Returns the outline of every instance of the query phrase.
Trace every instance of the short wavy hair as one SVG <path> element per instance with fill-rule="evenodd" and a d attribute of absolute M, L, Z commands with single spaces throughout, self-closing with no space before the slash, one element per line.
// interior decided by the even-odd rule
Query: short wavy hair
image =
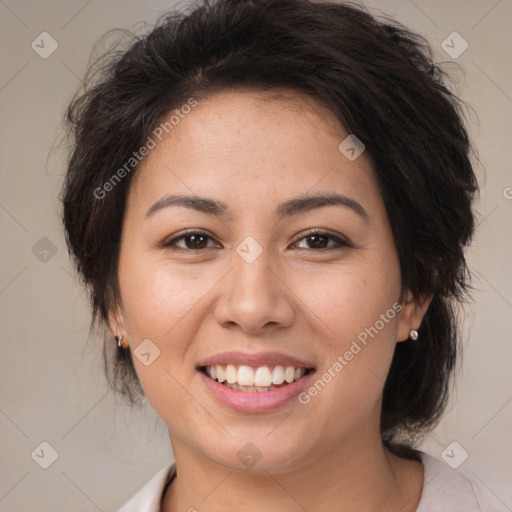
<path fill-rule="evenodd" d="M 103 355 L 108 383 L 132 402 L 144 395 L 136 374 L 130 349 L 117 348 L 107 328 L 109 312 L 120 302 L 117 269 L 124 212 L 129 187 L 137 166 L 100 201 L 94 194 L 137 150 L 167 114 L 193 97 L 199 102 L 220 91 L 246 88 L 263 92 L 282 87 L 306 94 L 330 110 L 349 133 L 356 134 L 371 155 L 399 257 L 402 287 L 416 298 L 434 296 L 420 328 L 420 343 L 398 343 L 384 388 L 381 421 L 382 442 L 397 455 L 417 459 L 413 441 L 436 425 L 446 406 L 452 378 L 460 350 L 458 321 L 454 310 L 468 292 L 468 269 L 463 252 L 475 229 L 472 202 L 479 189 L 471 161 L 475 153 L 465 128 L 464 103 L 450 90 L 446 72 L 433 62 L 433 51 L 426 40 L 395 21 L 385 17 L 377 18 L 356 4 L 297 0 L 204 0 L 187 11 L 173 10 L 142 36 L 133 36 L 126 48 L 111 50 L 90 68 L 85 84 L 68 106 L 65 121 L 72 143 L 65 180 L 61 193 L 66 242 L 77 271 L 90 294 L 93 325 L 102 325 L 105 333 Z"/>

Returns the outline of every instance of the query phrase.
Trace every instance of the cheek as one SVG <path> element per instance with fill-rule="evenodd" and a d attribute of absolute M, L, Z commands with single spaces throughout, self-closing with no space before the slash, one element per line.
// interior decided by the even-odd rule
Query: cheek
<path fill-rule="evenodd" d="M 149 258 L 142 250 L 138 257 L 126 257 L 120 264 L 119 277 L 125 315 L 125 323 L 129 338 L 135 370 L 148 401 L 167 424 L 178 424 L 186 421 L 176 419 L 175 410 L 187 411 L 182 417 L 189 417 L 200 413 L 197 403 L 190 399 L 183 389 L 192 378 L 196 371 L 191 354 L 192 343 L 200 327 L 197 316 L 205 313 L 202 300 L 213 285 L 212 273 L 199 280 L 197 272 L 184 272 L 156 258 Z M 138 358 L 138 345 L 148 338 L 156 347 L 155 352 L 159 355 L 148 365 L 144 364 L 143 358 Z"/>
<path fill-rule="evenodd" d="M 384 261 L 375 260 L 370 262 L 357 262 L 343 267 L 339 266 L 328 271 L 324 269 L 318 271 L 318 275 L 310 275 L 306 281 L 301 284 L 297 281 L 294 287 L 303 302 L 318 319 L 330 347 L 342 349 L 345 344 L 378 323 L 377 328 L 385 336 L 391 335 L 397 322 L 396 303 L 400 293 L 400 287 L 398 266 L 393 264 L 385 264 Z M 383 322 L 380 316 L 388 313 Z"/>
<path fill-rule="evenodd" d="M 347 427 L 362 422 L 374 408 L 380 397 L 394 351 L 400 306 L 397 301 L 400 291 L 398 264 L 391 264 L 392 260 L 383 259 L 358 264 L 342 270 L 338 269 L 310 281 L 315 284 L 302 288 L 302 299 L 318 318 L 316 322 L 323 334 L 318 341 L 317 350 L 322 352 L 322 364 L 310 389 L 312 402 L 316 402 L 318 407 L 328 407 L 330 412 L 325 421 L 333 426 L 343 424 Z M 347 420 L 347 411 L 351 411 L 351 419 Z"/>
<path fill-rule="evenodd" d="M 146 257 L 142 254 L 138 257 L 133 257 L 125 259 L 124 266 L 120 266 L 120 286 L 126 313 L 126 319 L 127 329 L 136 337 L 153 337 L 158 344 L 170 339 L 181 339 L 172 333 L 180 328 L 189 315 L 193 315 L 194 310 L 212 287 L 217 280 L 213 272 L 201 272 L 192 268 L 185 269 L 169 265 L 159 259 Z"/>
<path fill-rule="evenodd" d="M 157 411 L 160 409 L 159 403 L 164 401 L 168 406 L 170 401 L 176 405 L 183 393 L 178 383 L 188 382 L 196 371 L 190 352 L 200 324 L 197 320 L 198 315 L 204 314 L 204 298 L 215 283 L 215 279 L 211 272 L 198 279 L 198 271 L 186 272 L 159 259 L 146 257 L 142 251 L 134 258 L 135 251 L 130 252 L 127 247 L 126 253 L 131 255 L 121 260 L 119 270 L 120 289 L 125 313 L 124 318 L 132 353 L 134 365 L 142 387 L 146 395 Z M 150 348 L 158 355 L 150 365 L 146 366 L 143 358 L 139 359 L 139 344 L 144 340 L 150 340 L 157 348 Z"/>

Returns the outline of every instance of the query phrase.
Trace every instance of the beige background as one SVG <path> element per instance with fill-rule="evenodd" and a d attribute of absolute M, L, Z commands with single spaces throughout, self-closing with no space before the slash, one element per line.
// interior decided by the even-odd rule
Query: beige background
<path fill-rule="evenodd" d="M 129 28 L 141 20 L 152 21 L 173 4 L 165 1 L 0 0 L 0 31 L 1 43 L 0 100 L 2 112 L 0 124 L 1 163 L 0 214 L 1 235 L 0 270 L 1 344 L 0 373 L 0 440 L 1 446 L 0 511 L 109 511 L 118 507 L 173 457 L 165 426 L 150 409 L 130 411 L 114 400 L 103 379 L 98 341 L 88 337 L 89 314 L 86 297 L 73 276 L 59 220 L 58 193 L 62 182 L 65 147 L 57 145 L 50 155 L 50 150 L 61 135 L 61 115 L 84 73 L 93 43 L 107 30 L 116 27 Z M 373 0 L 365 3 L 374 12 L 383 11 L 428 37 L 441 60 L 451 60 L 441 47 L 441 42 L 455 30 L 470 44 L 467 50 L 456 60 L 464 71 L 452 67 L 460 95 L 473 107 L 470 130 L 483 162 L 478 171 L 482 186 L 478 234 L 468 257 L 474 275 L 475 303 L 464 324 L 467 338 L 464 363 L 448 414 L 423 448 L 438 458 L 449 444 L 456 440 L 470 455 L 459 469 L 485 485 L 512 511 L 512 339 L 512 247 L 510 226 L 512 218 L 511 128 L 512 110 L 511 37 L 512 0 L 438 0 L 426 2 L 403 0 Z M 45 30 L 58 42 L 58 50 L 44 60 L 30 47 L 33 40 Z M 44 440 L 58 452 L 58 459 L 45 471 L 30 456 Z M 54 245 L 57 252 L 42 262 L 35 254 Z"/>

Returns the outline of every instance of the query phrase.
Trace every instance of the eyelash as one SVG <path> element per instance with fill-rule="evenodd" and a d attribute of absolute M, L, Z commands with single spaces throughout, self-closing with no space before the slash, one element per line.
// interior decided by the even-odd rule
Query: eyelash
<path fill-rule="evenodd" d="M 318 249 L 310 248 L 305 249 L 316 252 L 323 252 L 346 247 L 353 247 L 349 242 L 334 235 L 329 232 L 318 229 L 311 229 L 293 242 L 295 244 L 314 235 L 318 235 L 329 238 L 335 242 L 337 246 Z M 162 244 L 162 247 L 170 249 L 177 252 L 186 253 L 193 252 L 200 253 L 210 248 L 195 249 L 183 248 L 177 248 L 175 244 L 179 241 L 193 235 L 201 235 L 212 240 L 214 239 L 207 232 L 191 230 L 169 241 Z"/>

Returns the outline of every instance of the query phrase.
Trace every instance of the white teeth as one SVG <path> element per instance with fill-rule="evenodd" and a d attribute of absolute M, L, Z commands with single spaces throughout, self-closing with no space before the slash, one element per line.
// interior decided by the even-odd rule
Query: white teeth
<path fill-rule="evenodd" d="M 238 381 L 237 380 L 237 373 L 238 373 L 236 368 L 234 365 L 228 364 L 227 366 L 225 376 L 226 374 L 226 380 L 229 384 L 233 384 Z"/>
<path fill-rule="evenodd" d="M 267 387 L 245 386 L 239 385 L 235 383 L 236 384 L 224 384 L 228 387 L 235 390 L 254 392 L 258 391 L 259 392 L 263 392 L 275 389 L 278 389 L 274 386 Z"/>
<path fill-rule="evenodd" d="M 283 384 L 285 379 L 284 376 L 284 370 L 283 366 L 279 365 L 276 365 L 274 369 L 272 375 L 272 383 L 278 385 Z"/>
<path fill-rule="evenodd" d="M 267 366 L 258 367 L 255 373 L 254 385 L 258 387 L 269 387 L 272 383 L 272 374 Z"/>
<path fill-rule="evenodd" d="M 284 375 L 285 380 L 287 383 L 291 383 L 294 381 L 295 377 L 295 368 L 291 366 L 287 366 L 285 370 Z"/>
<path fill-rule="evenodd" d="M 226 379 L 225 372 L 220 365 L 216 365 L 215 367 L 216 377 L 218 381 L 218 382 L 223 383 Z"/>
<path fill-rule="evenodd" d="M 241 365 L 238 369 L 238 374 L 237 381 L 239 385 L 248 386 L 253 386 L 254 384 L 255 378 L 253 369 L 249 366 Z"/>
<path fill-rule="evenodd" d="M 303 377 L 306 371 L 306 368 L 296 368 L 292 366 L 285 367 L 281 365 L 276 365 L 272 370 L 267 366 L 263 366 L 256 368 L 245 365 L 237 366 L 229 363 L 227 366 L 218 365 L 206 367 L 206 372 L 212 379 L 229 386 L 233 389 L 240 389 L 244 391 L 267 391 L 285 383 L 289 384 Z"/>

